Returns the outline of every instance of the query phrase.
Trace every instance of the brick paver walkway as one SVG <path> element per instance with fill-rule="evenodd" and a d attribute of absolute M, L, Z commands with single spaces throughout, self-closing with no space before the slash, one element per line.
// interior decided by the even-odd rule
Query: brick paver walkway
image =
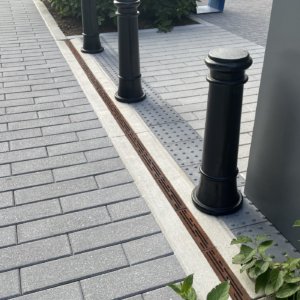
<path fill-rule="evenodd" d="M 185 276 L 171 249 L 115 149 L 48 30 L 34 4 L 31 0 L 1 0 L 0 5 L 0 56 L 0 249 L 0 299 L 9 299 L 36 300 L 123 299 L 135 295 L 132 300 L 142 300 L 142 293 L 151 290 L 155 291 L 143 295 L 144 300 L 170 299 L 169 289 L 156 290 L 167 283 L 180 280 Z"/>
<path fill-rule="evenodd" d="M 257 0 L 248 1 L 244 0 L 226 0 L 223 13 L 203 14 L 199 15 L 200 18 L 244 38 L 248 39 L 248 40 L 265 47 L 266 43 L 273 0 L 267 0 L 263 1 Z M 199 5 L 207 5 L 208 0 L 203 0 Z"/>

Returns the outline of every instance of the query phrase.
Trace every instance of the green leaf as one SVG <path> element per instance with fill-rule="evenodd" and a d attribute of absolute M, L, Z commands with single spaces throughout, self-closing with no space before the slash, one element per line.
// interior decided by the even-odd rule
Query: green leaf
<path fill-rule="evenodd" d="M 269 236 L 263 235 L 259 235 L 255 237 L 256 241 L 260 241 L 264 239 L 267 239 L 271 237 L 269 234 Z"/>
<path fill-rule="evenodd" d="M 294 227 L 296 227 L 300 226 L 300 220 L 297 220 L 294 225 Z"/>
<path fill-rule="evenodd" d="M 270 277 L 271 269 L 268 269 L 266 272 L 258 276 L 256 280 L 255 287 L 255 292 L 258 293 L 262 290 L 264 290 L 269 282 L 270 281 Z"/>
<path fill-rule="evenodd" d="M 257 253 L 257 249 L 254 249 L 248 246 L 244 245 L 241 246 L 241 251 L 240 253 L 244 255 L 244 259 L 241 262 L 241 264 L 245 264 L 251 260 L 253 256 Z"/>
<path fill-rule="evenodd" d="M 256 276 L 258 276 L 264 273 L 268 270 L 269 266 L 269 263 L 262 260 L 258 260 L 256 264 L 255 269 Z"/>
<path fill-rule="evenodd" d="M 231 245 L 243 243 L 253 243 L 252 239 L 250 237 L 246 236 L 240 236 L 236 239 L 234 239 L 231 241 Z"/>
<path fill-rule="evenodd" d="M 63 12 L 65 12 L 69 11 L 69 6 L 66 6 L 63 10 Z"/>
<path fill-rule="evenodd" d="M 286 275 L 285 274 L 284 279 L 287 283 L 295 283 L 300 282 L 300 277 L 292 277 L 288 275 Z"/>
<path fill-rule="evenodd" d="M 275 290 L 274 290 L 272 282 L 269 282 L 265 289 L 265 292 L 267 296 L 271 295 L 271 294 L 275 293 Z"/>
<path fill-rule="evenodd" d="M 277 298 L 287 298 L 293 295 L 298 291 L 300 290 L 300 286 L 294 283 L 286 283 L 279 289 L 276 295 Z"/>
<path fill-rule="evenodd" d="M 167 285 L 167 286 L 173 289 L 177 294 L 182 295 L 183 295 L 183 293 L 180 287 L 180 285 L 170 284 Z"/>
<path fill-rule="evenodd" d="M 195 288 L 191 288 L 187 296 L 187 299 L 190 300 L 197 300 L 197 295 L 194 289 Z"/>
<path fill-rule="evenodd" d="M 269 241 L 262 242 L 258 247 L 258 250 L 262 257 L 263 256 L 265 255 L 265 251 L 271 246 L 272 246 L 274 242 L 273 240 L 269 240 Z"/>
<path fill-rule="evenodd" d="M 297 296 L 297 300 L 300 300 L 300 292 L 298 290 Z"/>
<path fill-rule="evenodd" d="M 188 293 L 192 287 L 193 283 L 193 274 L 189 275 L 184 281 L 182 287 L 183 290 L 187 295 Z"/>
<path fill-rule="evenodd" d="M 278 270 L 279 269 L 276 269 L 272 270 L 270 275 L 272 284 L 275 291 L 276 291 L 283 285 L 284 281 L 284 274 L 283 272 Z"/>
<path fill-rule="evenodd" d="M 257 260 L 258 259 L 253 259 L 253 260 L 246 264 L 241 268 L 240 273 L 243 273 L 244 271 L 249 269 L 254 266 Z"/>
<path fill-rule="evenodd" d="M 228 300 L 229 297 L 230 281 L 225 281 L 227 282 L 224 282 L 215 287 L 207 296 L 207 300 Z"/>
<path fill-rule="evenodd" d="M 256 278 L 255 267 L 251 267 L 253 268 L 249 269 L 248 276 L 249 274 L 249 277 L 253 279 Z"/>

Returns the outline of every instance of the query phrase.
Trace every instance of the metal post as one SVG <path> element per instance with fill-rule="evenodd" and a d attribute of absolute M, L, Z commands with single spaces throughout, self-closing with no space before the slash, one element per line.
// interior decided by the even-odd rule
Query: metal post
<path fill-rule="evenodd" d="M 84 53 L 99 53 L 103 51 L 104 49 L 101 45 L 99 35 L 99 29 L 98 24 L 97 13 L 96 0 L 81 0 L 82 21 L 83 29 L 83 46 L 81 50 Z"/>
<path fill-rule="evenodd" d="M 245 72 L 252 64 L 252 60 L 248 52 L 240 49 L 224 48 L 220 48 L 211 51 L 204 61 L 210 70 L 207 80 L 209 84 L 208 102 L 202 163 L 200 170 L 200 184 L 193 190 L 192 199 L 196 207 L 203 212 L 214 215 L 223 215 L 232 213 L 238 210 L 241 206 L 243 201 L 243 197 L 241 193 L 237 188 L 237 180 L 238 170 L 237 165 L 239 140 L 243 93 L 243 85 L 248 81 L 248 77 Z"/>
<path fill-rule="evenodd" d="M 137 9 L 140 4 L 140 0 L 115 0 L 113 4 L 117 7 L 118 27 L 119 59 L 119 87 L 115 97 L 120 102 L 128 103 L 137 102 L 143 100 L 146 96 L 142 89 L 140 67 L 139 47 L 138 26 L 138 17 L 139 13 Z"/>

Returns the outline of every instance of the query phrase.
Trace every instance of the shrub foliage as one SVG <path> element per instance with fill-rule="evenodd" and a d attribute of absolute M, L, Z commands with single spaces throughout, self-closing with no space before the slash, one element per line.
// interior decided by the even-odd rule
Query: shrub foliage
<path fill-rule="evenodd" d="M 190 11 L 194 10 L 196 5 L 196 0 L 141 0 L 141 4 L 139 8 L 142 16 L 148 17 L 152 19 L 157 26 L 160 32 L 166 32 L 171 31 L 173 21 L 177 19 L 181 20 L 182 17 L 189 15 Z M 81 17 L 81 0 L 48 0 L 55 9 L 59 11 L 61 17 L 68 16 Z M 111 18 L 116 18 L 115 15 L 116 8 L 113 3 L 113 0 L 97 0 L 97 12 L 99 25 L 103 24 Z"/>

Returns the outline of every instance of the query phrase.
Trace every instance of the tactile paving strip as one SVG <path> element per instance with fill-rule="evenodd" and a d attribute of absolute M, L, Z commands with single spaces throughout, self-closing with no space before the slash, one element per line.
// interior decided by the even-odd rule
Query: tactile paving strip
<path fill-rule="evenodd" d="M 197 139 L 201 138 L 197 132 L 195 132 L 191 126 L 185 122 L 179 122 L 175 123 L 171 123 L 163 124 L 155 126 L 151 126 L 150 128 L 161 142 L 163 144 L 175 143 L 185 141 Z"/>
<path fill-rule="evenodd" d="M 236 237 L 244 235 L 248 236 L 252 239 L 252 233 L 254 236 L 259 235 L 271 235 L 270 239 L 274 240 L 274 245 L 271 246 L 266 252 L 267 255 L 277 260 L 278 261 L 282 262 L 286 260 L 285 254 L 289 254 L 293 258 L 299 258 L 299 253 L 296 248 L 293 247 L 289 242 L 270 222 L 266 221 L 266 222 L 245 227 L 232 230 Z"/>
<path fill-rule="evenodd" d="M 169 143 L 162 143 L 169 152 L 172 157 L 177 161 L 181 168 L 192 182 L 196 186 L 200 180 L 199 168 L 202 156 L 202 151 L 196 151 L 192 152 L 191 148 L 185 147 L 187 145 L 181 145 L 180 149 L 175 148 L 179 146 L 173 146 L 171 151 L 166 147 L 170 145 Z M 142 82 L 144 91 L 147 93 L 147 98 L 143 101 L 132 105 L 140 115 L 145 122 L 149 125 L 146 121 L 148 119 L 151 123 L 151 118 L 146 118 L 146 114 L 142 115 L 143 112 L 151 107 L 156 107 L 157 115 L 162 111 L 158 108 L 165 106 L 171 108 L 160 96 L 142 76 Z M 95 56 L 97 60 L 114 82 L 118 86 L 118 56 L 114 49 L 110 46 L 102 36 L 102 42 L 105 48 L 105 51 Z M 248 225 L 257 221 L 250 221 L 253 220 L 258 220 L 259 223 L 261 219 L 261 214 L 253 204 L 253 210 L 249 210 L 249 216 L 247 223 L 243 224 L 245 218 L 242 213 L 237 216 L 235 215 L 223 216 L 222 218 L 226 224 L 230 227 L 233 233 L 237 236 L 237 227 L 242 229 L 247 227 L 240 227 L 240 225 L 245 226 L 254 227 L 257 225 Z M 282 252 L 290 253 L 292 246 L 288 243 L 281 243 L 279 247 Z M 239 188 L 243 193 L 245 181 L 242 177 L 237 177 L 237 183 Z M 261 234 L 265 234 L 264 230 L 270 227 L 263 227 L 258 230 Z M 186 121 L 177 119 L 177 121 L 173 121 L 173 124 L 179 122 L 183 123 Z M 153 131 L 157 138 L 161 140 L 157 133 L 161 134 L 161 133 Z M 170 123 L 162 123 L 165 124 L 172 124 L 171 120 L 175 120 L 170 118 Z M 249 207 L 247 202 L 245 201 L 246 206 L 245 210 Z M 282 240 L 286 239 L 281 235 Z M 174 150 L 179 150 L 179 154 Z M 235 226 L 230 226 L 230 224 L 235 224 Z M 197 139 L 195 140 L 199 140 L 199 134 Z M 178 144 L 178 142 L 172 144 Z M 175 116 L 173 113 L 171 115 Z"/>

